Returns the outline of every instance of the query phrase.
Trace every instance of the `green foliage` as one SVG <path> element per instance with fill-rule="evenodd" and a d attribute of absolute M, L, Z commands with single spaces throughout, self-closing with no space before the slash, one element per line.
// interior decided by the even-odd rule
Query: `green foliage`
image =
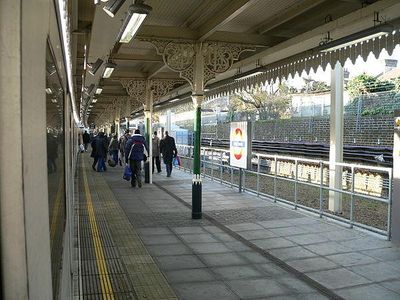
<path fill-rule="evenodd" d="M 231 96 L 229 100 L 229 111 L 228 115 L 230 120 L 232 120 L 235 113 L 238 112 L 246 112 L 247 114 L 252 111 L 256 110 L 259 116 L 259 119 L 275 119 L 287 117 L 290 114 L 291 98 L 288 85 L 281 84 L 277 87 L 272 87 L 270 86 L 268 90 L 263 90 L 259 88 L 251 92 L 243 91 Z"/>
<path fill-rule="evenodd" d="M 397 77 L 397 78 L 393 80 L 394 85 L 394 89 L 396 93 L 400 93 L 400 77 Z"/>
<path fill-rule="evenodd" d="M 311 77 L 306 77 L 308 78 L 303 78 L 303 79 L 305 83 L 304 87 L 301 90 L 302 93 L 320 93 L 328 91 L 330 91 L 330 86 L 325 83 L 325 82 L 312 79 Z"/>
<path fill-rule="evenodd" d="M 363 116 L 380 115 L 384 115 L 393 114 L 395 109 L 396 108 L 391 107 L 387 107 L 379 106 L 380 107 L 375 107 L 364 109 L 361 114 Z"/>
<path fill-rule="evenodd" d="M 364 73 L 355 77 L 347 83 L 347 90 L 352 98 L 355 98 L 361 95 L 372 93 L 395 90 L 395 83 L 385 80 L 380 80 L 376 77 Z"/>

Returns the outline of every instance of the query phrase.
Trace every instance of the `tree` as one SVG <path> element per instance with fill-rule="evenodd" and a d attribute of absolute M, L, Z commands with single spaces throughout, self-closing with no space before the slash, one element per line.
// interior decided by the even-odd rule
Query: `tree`
<path fill-rule="evenodd" d="M 352 98 L 355 98 L 361 95 L 378 92 L 389 91 L 395 89 L 395 85 L 392 81 L 380 80 L 376 77 L 364 73 L 357 76 L 350 80 L 347 84 L 347 90 Z"/>
<path fill-rule="evenodd" d="M 290 115 L 291 96 L 289 94 L 289 87 L 283 83 L 277 86 L 269 86 L 267 91 L 258 88 L 251 92 L 244 91 L 237 93 L 230 98 L 230 112 L 245 111 L 252 111 L 256 110 L 259 116 L 259 119 L 275 119 L 284 117 Z"/>
<path fill-rule="evenodd" d="M 330 91 L 330 86 L 328 86 L 325 82 L 316 80 L 311 78 L 312 77 L 303 78 L 305 84 L 301 91 L 307 93 L 319 93 L 323 92 Z"/>

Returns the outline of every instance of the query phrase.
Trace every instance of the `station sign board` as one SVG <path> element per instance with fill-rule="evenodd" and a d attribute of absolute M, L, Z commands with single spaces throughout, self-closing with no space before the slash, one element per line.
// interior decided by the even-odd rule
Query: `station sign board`
<path fill-rule="evenodd" d="M 250 155 L 251 153 L 251 136 L 250 131 L 251 127 L 248 121 L 242 122 L 231 122 L 230 137 L 230 165 L 236 167 L 247 169 Z"/>

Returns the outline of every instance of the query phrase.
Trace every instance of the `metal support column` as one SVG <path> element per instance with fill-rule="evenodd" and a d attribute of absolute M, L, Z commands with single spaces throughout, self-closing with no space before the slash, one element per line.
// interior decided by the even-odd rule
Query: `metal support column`
<path fill-rule="evenodd" d="M 195 109 L 194 126 L 194 150 L 193 169 L 192 192 L 192 219 L 198 219 L 202 218 L 202 190 L 201 167 L 200 159 L 201 133 L 201 106 L 197 106 Z"/>
<path fill-rule="evenodd" d="M 202 190 L 201 167 L 201 157 L 200 153 L 201 149 L 201 105 L 204 99 L 204 57 L 202 51 L 202 44 L 200 43 L 195 45 L 195 58 L 193 78 L 194 77 L 192 88 L 192 98 L 195 110 L 194 127 L 194 153 L 193 168 L 192 191 L 192 219 L 202 219 Z"/>
<path fill-rule="evenodd" d="M 337 63 L 331 73 L 331 99 L 330 122 L 330 144 L 329 163 L 330 161 L 329 170 L 329 184 L 330 188 L 341 189 L 342 187 L 342 167 L 336 165 L 336 163 L 343 162 L 343 89 L 344 77 L 343 68 L 340 63 Z M 336 213 L 342 213 L 342 194 L 334 191 L 329 191 L 329 210 Z"/>
<path fill-rule="evenodd" d="M 171 132 L 171 110 L 169 109 L 167 110 L 166 119 L 166 128 L 165 130 L 169 132 Z"/>
<path fill-rule="evenodd" d="M 152 112 L 153 100 L 152 93 L 149 81 L 147 81 L 146 88 L 146 104 L 144 105 L 145 123 L 145 137 L 148 147 L 149 151 L 148 152 L 148 156 L 147 160 L 144 164 L 145 179 L 145 183 L 152 183 L 152 172 L 151 168 L 152 154 L 152 140 L 151 136 L 152 124 Z"/>

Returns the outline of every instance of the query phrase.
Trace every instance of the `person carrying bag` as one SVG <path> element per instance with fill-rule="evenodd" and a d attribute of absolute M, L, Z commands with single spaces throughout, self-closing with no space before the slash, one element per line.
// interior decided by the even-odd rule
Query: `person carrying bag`
<path fill-rule="evenodd" d="M 132 172 L 131 181 L 131 186 L 136 188 L 136 182 L 139 188 L 142 187 L 141 168 L 141 162 L 148 158 L 144 155 L 145 149 L 148 153 L 148 148 L 145 141 L 144 137 L 140 134 L 140 130 L 136 129 L 134 133 L 131 138 L 127 141 L 125 149 L 125 154 L 126 152 L 125 159 L 126 163 L 129 164 L 130 168 Z"/>

